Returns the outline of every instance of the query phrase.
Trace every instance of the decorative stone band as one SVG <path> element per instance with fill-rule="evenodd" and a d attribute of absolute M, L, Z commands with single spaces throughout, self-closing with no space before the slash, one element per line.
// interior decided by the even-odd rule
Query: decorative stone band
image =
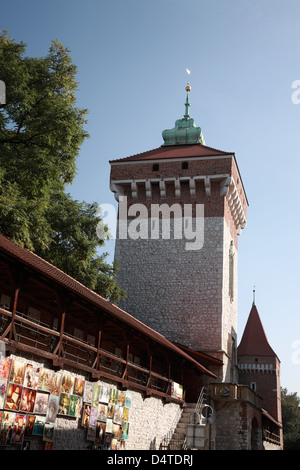
<path fill-rule="evenodd" d="M 214 181 L 220 181 L 220 197 L 226 197 L 238 234 L 246 227 L 246 216 L 238 192 L 234 179 L 229 174 L 221 174 L 217 175 L 213 175 L 189 177 L 170 177 L 162 179 L 157 178 L 130 180 L 122 180 L 112 181 L 110 187 L 111 191 L 114 193 L 116 201 L 119 201 L 119 197 L 124 194 L 124 186 L 130 186 L 131 190 L 131 195 L 133 199 L 138 199 L 138 184 L 143 184 L 145 187 L 146 198 L 151 201 L 152 195 L 152 183 L 159 183 L 160 199 L 166 199 L 166 183 L 174 182 L 175 198 L 181 198 L 181 182 L 189 182 L 190 197 L 196 197 L 196 181 L 203 181 L 206 195 L 207 197 L 211 197 L 211 183 Z"/>
<path fill-rule="evenodd" d="M 239 371 L 250 372 L 258 371 L 267 373 L 274 372 L 275 370 L 273 366 L 273 364 L 268 364 L 250 363 L 242 363 L 238 364 Z"/>

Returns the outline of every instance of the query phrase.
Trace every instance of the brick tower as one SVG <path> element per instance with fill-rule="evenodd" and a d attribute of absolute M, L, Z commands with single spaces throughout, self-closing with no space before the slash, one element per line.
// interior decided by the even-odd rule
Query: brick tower
<path fill-rule="evenodd" d="M 272 417 L 274 421 L 274 432 L 280 435 L 282 442 L 282 430 L 281 425 L 282 421 L 281 402 L 280 371 L 280 361 L 269 343 L 260 318 L 255 302 L 254 301 L 243 333 L 242 338 L 237 350 L 239 374 L 239 383 L 247 385 L 257 393 L 262 399 L 262 403 L 263 413 L 266 413 Z"/>
<path fill-rule="evenodd" d="M 115 259 L 119 264 L 118 282 L 127 292 L 127 298 L 119 306 L 174 342 L 192 349 L 210 354 L 224 362 L 223 368 L 220 372 L 220 380 L 233 381 L 236 362 L 237 298 L 237 268 L 238 236 L 246 224 L 248 203 L 234 153 L 222 151 L 206 146 L 200 127 L 196 127 L 189 113 L 189 99 L 190 87 L 188 83 L 186 90 L 185 114 L 183 118 L 176 121 L 174 129 L 165 130 L 162 134 L 164 142 L 161 147 L 125 158 L 111 161 L 111 189 L 119 203 L 118 226 L 115 253 Z"/>

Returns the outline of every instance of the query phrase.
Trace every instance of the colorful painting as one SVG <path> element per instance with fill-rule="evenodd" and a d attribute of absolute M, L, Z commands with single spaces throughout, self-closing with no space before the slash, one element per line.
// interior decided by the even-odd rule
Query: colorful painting
<path fill-rule="evenodd" d="M 23 384 L 25 375 L 26 365 L 24 362 L 13 359 L 12 361 L 10 375 L 10 382 L 21 385 Z"/>
<path fill-rule="evenodd" d="M 87 430 L 87 434 L 86 439 L 90 441 L 94 441 L 96 436 L 96 426 L 89 426 Z"/>
<path fill-rule="evenodd" d="M 107 419 L 106 424 L 106 433 L 111 433 L 112 431 L 113 422 L 112 419 Z"/>
<path fill-rule="evenodd" d="M 37 391 L 29 388 L 23 388 L 22 396 L 21 401 L 20 407 L 20 411 L 31 413 L 33 412 L 35 403 L 36 395 Z"/>
<path fill-rule="evenodd" d="M 131 406 L 131 394 L 130 392 L 126 392 L 125 395 L 125 407 L 130 408 Z"/>
<path fill-rule="evenodd" d="M 109 403 L 111 403 L 116 405 L 117 404 L 118 396 L 118 390 L 114 388 L 111 388 L 110 390 L 109 399 Z"/>
<path fill-rule="evenodd" d="M 36 416 L 36 417 L 33 428 L 32 435 L 39 436 L 43 436 L 43 433 L 45 422 L 46 417 L 44 416 Z"/>
<path fill-rule="evenodd" d="M 22 387 L 16 384 L 9 383 L 8 385 L 6 401 L 4 408 L 8 409 L 12 411 L 18 411 L 20 406 L 22 391 Z"/>
<path fill-rule="evenodd" d="M 93 407 L 92 405 L 90 415 L 90 420 L 89 425 L 92 426 L 96 426 L 98 413 L 98 407 Z"/>
<path fill-rule="evenodd" d="M 70 398 L 70 407 L 69 412 L 70 416 L 73 416 L 78 418 L 81 416 L 83 403 L 82 398 L 79 396 L 71 395 Z"/>
<path fill-rule="evenodd" d="M 100 386 L 100 389 L 99 402 L 104 403 L 108 403 L 109 399 L 110 392 L 110 388 L 105 386 Z"/>
<path fill-rule="evenodd" d="M 30 438 L 32 437 L 33 429 L 36 417 L 35 415 L 27 415 L 26 428 L 25 426 L 24 438 Z"/>
<path fill-rule="evenodd" d="M 82 422 L 82 426 L 87 427 L 89 426 L 90 416 L 91 411 L 91 407 L 90 404 L 84 404 L 83 411 Z"/>
<path fill-rule="evenodd" d="M 47 409 L 49 397 L 49 394 L 42 392 L 37 392 L 36 397 L 34 409 L 34 413 L 36 413 L 42 415 L 47 413 Z"/>
<path fill-rule="evenodd" d="M 100 403 L 99 402 L 98 409 L 98 415 L 97 419 L 100 421 L 106 421 L 107 417 L 107 410 L 108 406 L 104 404 Z"/>
<path fill-rule="evenodd" d="M 108 404 L 107 413 L 107 418 L 113 419 L 114 417 L 114 415 L 115 405 L 114 405 L 111 403 Z"/>
<path fill-rule="evenodd" d="M 122 424 L 123 416 L 123 407 L 117 405 L 115 408 L 114 418 L 113 418 L 115 423 L 120 425 Z"/>
<path fill-rule="evenodd" d="M 123 421 L 122 424 L 122 432 L 121 437 L 122 441 L 123 439 L 127 440 L 128 439 L 129 427 L 129 423 L 125 421 Z"/>
<path fill-rule="evenodd" d="M 66 393 L 60 393 L 59 400 L 58 414 L 61 415 L 69 415 L 70 405 L 70 395 Z"/>
<path fill-rule="evenodd" d="M 100 389 L 100 385 L 96 384 L 94 384 L 92 396 L 92 405 L 93 407 L 97 407 L 99 402 Z"/>
<path fill-rule="evenodd" d="M 11 443 L 20 443 L 23 441 L 26 424 L 27 416 L 23 414 L 17 414 L 14 423 L 12 433 Z"/>
<path fill-rule="evenodd" d="M 47 411 L 46 418 L 46 422 L 50 423 L 54 423 L 58 413 L 59 405 L 59 397 L 54 395 L 50 395 L 49 398 Z"/>
<path fill-rule="evenodd" d="M 52 383 L 54 375 L 54 371 L 49 369 L 43 368 L 42 368 L 40 372 L 38 384 L 37 388 L 40 390 L 45 391 L 50 393 L 52 389 Z"/>
<path fill-rule="evenodd" d="M 123 421 L 129 421 L 129 408 L 125 407 L 123 409 Z"/>
<path fill-rule="evenodd" d="M 0 431 L 0 445 L 9 445 L 11 441 L 12 432 L 13 428 L 14 420 L 15 422 L 16 413 L 12 412 L 8 412 L 4 411 L 2 417 L 2 419 Z"/>
<path fill-rule="evenodd" d="M 7 379 L 1 378 L 0 379 L 0 408 L 4 408 L 4 406 L 5 398 L 8 386 L 8 382 Z"/>
<path fill-rule="evenodd" d="M 59 397 L 61 385 L 62 377 L 62 373 L 60 372 L 56 372 L 54 375 L 52 382 L 51 396 L 52 395 Z"/>
<path fill-rule="evenodd" d="M 66 393 L 71 394 L 73 393 L 74 379 L 75 378 L 70 375 L 66 374 L 64 374 L 62 378 L 61 387 L 61 393 Z"/>
<path fill-rule="evenodd" d="M 125 406 L 125 391 L 120 391 L 119 390 L 118 395 L 117 405 L 123 407 Z"/>
<path fill-rule="evenodd" d="M 10 371 L 12 359 L 4 356 L 1 352 L 0 354 L 0 378 L 7 379 L 9 378 Z"/>
<path fill-rule="evenodd" d="M 40 367 L 35 366 L 29 363 L 26 366 L 24 381 L 24 387 L 29 388 L 36 389 L 38 385 L 39 378 L 40 372 Z"/>
<path fill-rule="evenodd" d="M 86 381 L 85 384 L 84 397 L 83 401 L 87 403 L 91 403 L 92 402 L 92 398 L 93 388 L 94 384 L 92 382 Z"/>
<path fill-rule="evenodd" d="M 85 386 L 85 380 L 77 378 L 75 378 L 74 385 L 73 394 L 78 396 L 83 397 Z"/>
<path fill-rule="evenodd" d="M 99 446 L 103 446 L 104 442 L 105 431 L 106 427 L 106 423 L 103 423 L 97 422 L 96 429 L 95 441 L 95 445 Z"/>
<path fill-rule="evenodd" d="M 111 450 L 111 434 L 105 434 L 104 439 L 103 449 L 106 450 Z"/>

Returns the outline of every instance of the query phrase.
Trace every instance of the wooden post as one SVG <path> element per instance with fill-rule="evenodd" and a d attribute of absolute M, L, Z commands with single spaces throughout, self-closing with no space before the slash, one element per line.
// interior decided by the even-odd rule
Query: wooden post
<path fill-rule="evenodd" d="M 9 336 L 9 341 L 11 341 L 12 337 L 13 327 L 14 329 L 14 323 L 18 298 L 20 288 L 16 288 L 15 291 L 14 297 L 14 301 L 12 315 L 10 327 Z"/>

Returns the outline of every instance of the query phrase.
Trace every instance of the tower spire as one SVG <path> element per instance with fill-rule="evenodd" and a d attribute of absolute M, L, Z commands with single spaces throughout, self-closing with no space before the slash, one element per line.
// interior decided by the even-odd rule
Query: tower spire
<path fill-rule="evenodd" d="M 191 90 L 190 82 L 188 81 L 187 85 L 185 89 L 187 93 L 185 107 L 185 113 L 184 117 L 187 119 L 190 119 L 189 110 L 190 105 L 189 100 L 189 93 Z M 188 69 L 186 69 L 188 76 L 190 75 L 190 70 Z"/>
<path fill-rule="evenodd" d="M 252 306 L 255 306 L 255 287 L 254 285 L 253 292 L 253 301 Z"/>

